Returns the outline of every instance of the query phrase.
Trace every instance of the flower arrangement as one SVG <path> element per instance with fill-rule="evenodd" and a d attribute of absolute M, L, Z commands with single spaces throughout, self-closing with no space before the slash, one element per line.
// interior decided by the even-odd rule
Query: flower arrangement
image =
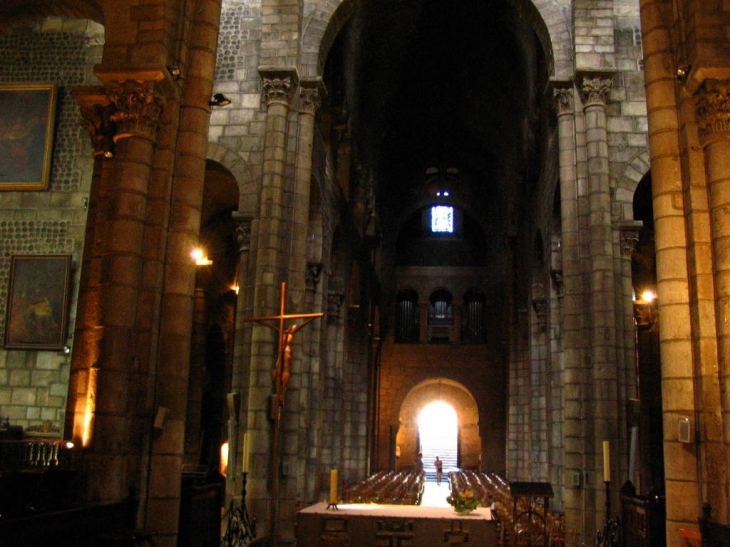
<path fill-rule="evenodd" d="M 480 506 L 480 501 L 473 490 L 468 489 L 463 491 L 456 491 L 446 498 L 446 500 L 452 507 L 453 505 L 455 511 L 459 513 L 466 513 L 471 512 Z"/>

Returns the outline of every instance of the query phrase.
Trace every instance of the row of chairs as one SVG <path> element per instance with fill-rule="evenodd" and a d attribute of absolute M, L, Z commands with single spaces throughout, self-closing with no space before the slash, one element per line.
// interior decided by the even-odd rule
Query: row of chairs
<path fill-rule="evenodd" d="M 514 518 L 515 513 L 519 514 L 524 512 L 529 508 L 521 505 L 527 501 L 519 499 L 516 507 L 510 489 L 509 483 L 502 477 L 495 473 L 487 473 L 470 470 L 461 470 L 449 473 L 452 491 L 472 490 L 482 501 L 482 506 L 491 507 L 493 514 L 500 522 L 500 547 L 518 547 L 524 538 L 529 538 L 528 543 L 533 545 L 534 536 L 538 534 L 540 530 L 523 530 L 524 522 L 515 523 Z M 564 547 L 566 534 L 564 514 L 551 512 L 544 516 L 541 506 L 532 505 L 529 509 L 538 516 L 535 526 L 544 527 L 546 522 L 550 547 Z"/>
<path fill-rule="evenodd" d="M 381 471 L 376 473 L 362 482 L 347 486 L 343 490 L 343 503 L 376 503 L 402 505 L 420 505 L 425 485 L 426 474 L 422 471 L 406 470 L 398 471 Z"/>

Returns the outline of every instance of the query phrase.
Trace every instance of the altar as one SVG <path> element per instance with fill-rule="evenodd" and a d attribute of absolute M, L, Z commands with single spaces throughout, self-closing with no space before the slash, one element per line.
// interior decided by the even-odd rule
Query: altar
<path fill-rule="evenodd" d="M 479 508 L 470 515 L 459 514 L 449 507 L 428 507 L 408 505 L 354 504 L 340 504 L 337 510 L 327 510 L 327 503 L 319 503 L 297 512 L 297 547 L 442 547 L 446 546 L 483 547 L 497 547 L 499 543 L 499 521 L 493 518 L 489 508 Z"/>

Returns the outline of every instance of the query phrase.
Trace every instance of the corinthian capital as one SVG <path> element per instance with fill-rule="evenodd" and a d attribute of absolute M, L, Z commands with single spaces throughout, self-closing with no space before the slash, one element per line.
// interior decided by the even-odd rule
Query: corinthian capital
<path fill-rule="evenodd" d="M 730 80 L 724 80 L 706 79 L 701 85 L 695 94 L 694 99 L 699 128 L 700 137 L 705 144 L 717 137 L 723 137 L 730 136 Z"/>
<path fill-rule="evenodd" d="M 570 114 L 574 112 L 574 89 L 572 83 L 567 85 L 553 86 L 552 93 L 552 99 L 554 107 L 558 116 L 565 114 Z"/>
<path fill-rule="evenodd" d="M 88 132 L 91 138 L 94 151 L 94 156 L 113 157 L 114 151 L 114 144 L 113 139 L 117 129 L 112 119 L 114 108 L 107 98 L 106 89 L 102 86 L 95 87 L 91 86 L 81 86 L 73 89 L 72 94 L 80 106 L 81 124 Z"/>
<path fill-rule="evenodd" d="M 262 79 L 262 86 L 264 96 L 267 106 L 274 104 L 282 104 L 289 105 L 292 97 L 293 92 L 298 84 L 298 77 L 295 70 L 287 69 L 260 68 L 259 72 Z"/>
<path fill-rule="evenodd" d="M 233 217 L 235 225 L 235 236 L 241 252 L 249 251 L 250 247 L 252 224 L 252 218 L 250 217 L 240 215 L 234 212 Z"/>
<path fill-rule="evenodd" d="M 612 84 L 613 76 L 610 74 L 600 74 L 584 73 L 579 76 L 579 87 L 583 101 L 586 106 L 592 104 L 607 104 Z"/>
<path fill-rule="evenodd" d="M 313 80 L 303 80 L 300 85 L 300 91 L 299 95 L 300 101 L 300 112 L 302 112 L 314 115 L 316 111 L 321 105 L 323 96 L 325 95 L 326 91 L 322 82 L 321 77 Z"/>
<path fill-rule="evenodd" d="M 107 90 L 107 95 L 110 103 L 114 105 L 115 111 L 111 116 L 111 121 L 117 124 L 117 132 L 114 137 L 114 141 L 133 136 L 154 139 L 163 107 L 165 102 L 164 98 L 155 88 L 154 82 L 145 82 L 129 81 L 118 83 Z"/>

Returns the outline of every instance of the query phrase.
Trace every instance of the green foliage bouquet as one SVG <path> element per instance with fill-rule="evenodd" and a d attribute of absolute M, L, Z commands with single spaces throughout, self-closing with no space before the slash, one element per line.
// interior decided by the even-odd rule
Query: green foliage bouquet
<path fill-rule="evenodd" d="M 451 506 L 453 506 L 455 511 L 459 513 L 467 513 L 473 511 L 480 505 L 480 501 L 473 490 L 468 489 L 463 491 L 458 491 L 447 497 L 446 500 Z"/>

